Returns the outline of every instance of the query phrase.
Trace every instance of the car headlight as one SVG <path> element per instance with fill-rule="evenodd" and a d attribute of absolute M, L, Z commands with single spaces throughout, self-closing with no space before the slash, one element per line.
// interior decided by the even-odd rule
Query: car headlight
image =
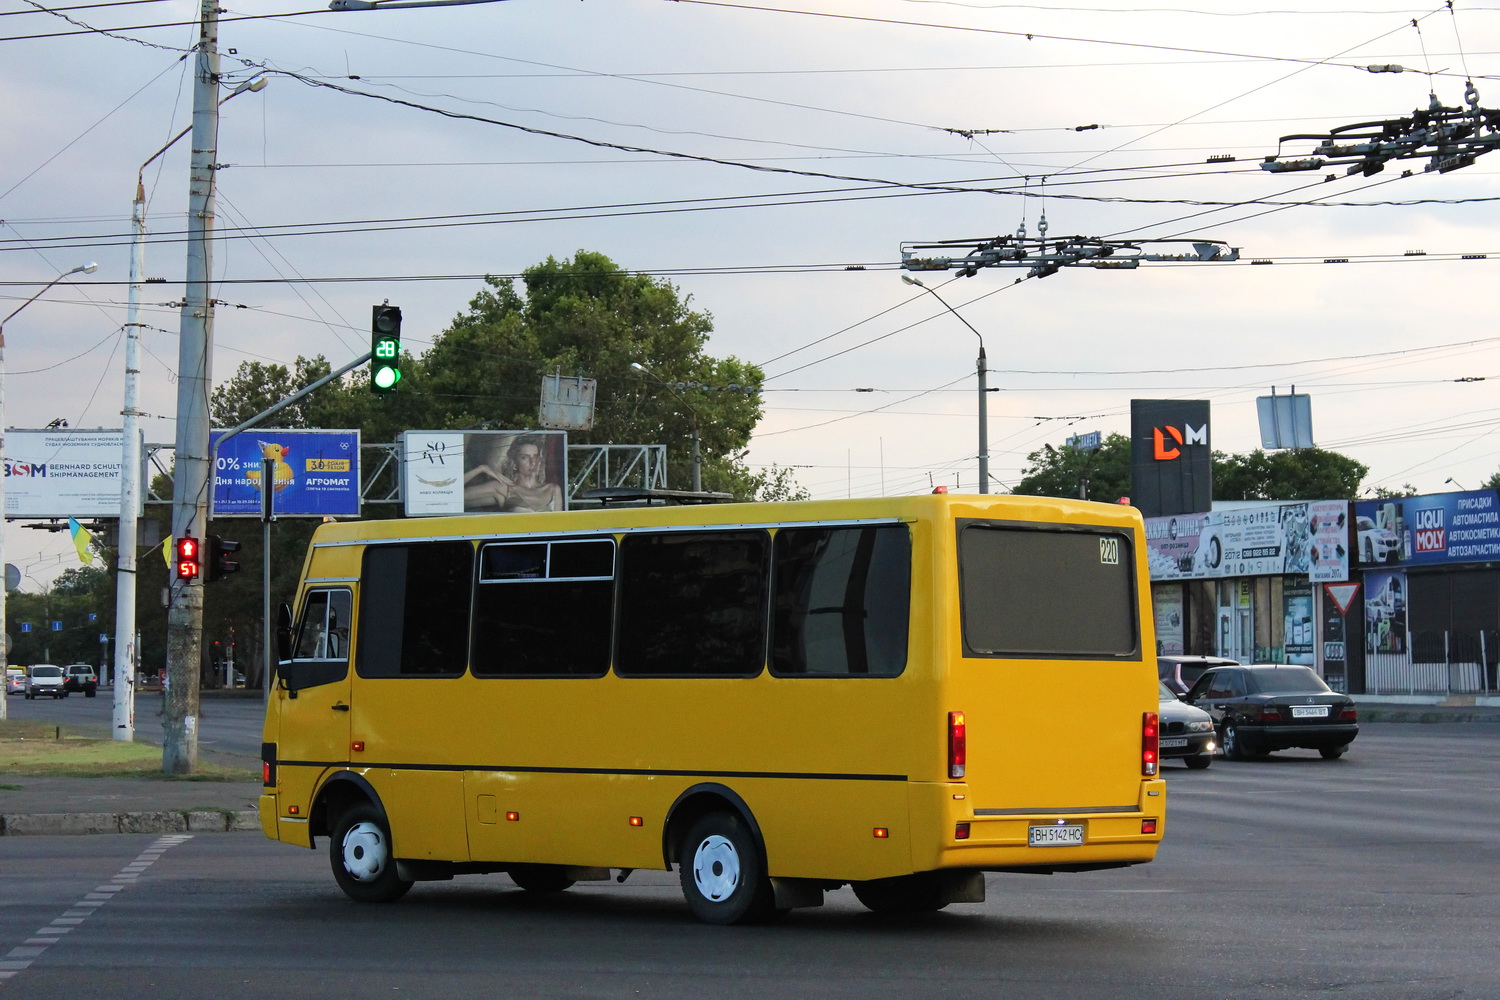
<path fill-rule="evenodd" d="M 1193 732 L 1201 732 L 1212 731 L 1214 727 L 1212 720 L 1196 721 L 1188 724 L 1188 731 Z"/>

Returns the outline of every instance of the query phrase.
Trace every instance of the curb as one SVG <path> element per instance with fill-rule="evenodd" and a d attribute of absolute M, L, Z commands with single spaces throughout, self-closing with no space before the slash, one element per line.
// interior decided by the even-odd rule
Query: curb
<path fill-rule="evenodd" d="M 259 815 L 253 810 L 175 810 L 171 811 L 140 811 L 120 813 L 48 813 L 0 815 L 0 836 L 171 833 L 214 833 L 260 831 Z"/>

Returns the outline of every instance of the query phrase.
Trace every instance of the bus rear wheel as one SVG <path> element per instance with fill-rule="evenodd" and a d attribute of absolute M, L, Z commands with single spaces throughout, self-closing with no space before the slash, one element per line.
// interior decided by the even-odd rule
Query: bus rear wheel
<path fill-rule="evenodd" d="M 564 891 L 575 884 L 575 880 L 567 877 L 563 869 L 558 866 L 541 864 L 514 865 L 506 871 L 509 877 L 520 889 L 533 893 L 554 893 Z"/>
<path fill-rule="evenodd" d="M 405 894 L 414 883 L 398 877 L 388 825 L 381 811 L 368 802 L 362 802 L 347 809 L 341 814 L 330 839 L 330 862 L 336 882 L 349 897 L 361 902 L 393 902 Z"/>
<path fill-rule="evenodd" d="M 772 885 L 766 874 L 756 840 L 739 817 L 727 812 L 713 812 L 700 817 L 688 829 L 678 849 L 679 877 L 685 898 L 694 915 L 705 923 L 725 925 L 769 919 L 777 915 Z"/>
<path fill-rule="evenodd" d="M 942 899 L 942 885 L 937 872 L 924 872 L 902 876 L 852 883 L 853 891 L 861 903 L 875 913 L 896 915 L 932 912 L 943 909 L 947 905 Z"/>

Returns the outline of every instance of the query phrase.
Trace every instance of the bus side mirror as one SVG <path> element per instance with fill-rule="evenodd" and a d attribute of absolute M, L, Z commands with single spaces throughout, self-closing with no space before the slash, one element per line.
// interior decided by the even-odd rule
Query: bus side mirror
<path fill-rule="evenodd" d="M 293 628 L 291 610 L 288 604 L 282 603 L 278 609 L 275 639 L 278 663 L 277 668 L 278 685 L 289 692 L 290 697 L 296 698 L 297 685 L 294 666 L 291 661 L 292 653 L 292 636 Z"/>

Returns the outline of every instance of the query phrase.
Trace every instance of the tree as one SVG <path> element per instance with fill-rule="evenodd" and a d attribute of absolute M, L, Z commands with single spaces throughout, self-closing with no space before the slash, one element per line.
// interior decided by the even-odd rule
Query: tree
<path fill-rule="evenodd" d="M 1228 501 L 1271 500 L 1354 499 L 1369 468 L 1346 456 L 1317 448 L 1269 453 L 1259 450 L 1239 456 L 1213 452 L 1213 499 Z M 1080 496 L 1080 484 L 1087 483 L 1087 499 L 1112 502 L 1131 494 L 1131 444 L 1127 435 L 1113 434 L 1094 452 L 1048 446 L 1027 456 L 1029 464 L 1014 491 L 1018 494 L 1075 497 Z"/>
<path fill-rule="evenodd" d="M 1115 502 L 1130 495 L 1131 473 L 1131 443 L 1128 436 L 1116 433 L 1108 436 L 1097 450 L 1089 451 L 1066 447 L 1059 449 L 1049 444 L 1027 456 L 1028 466 L 1023 472 L 1023 477 L 1012 492 L 1026 495 L 1082 498 L 1105 502 Z"/>
<path fill-rule="evenodd" d="M 1215 451 L 1213 477 L 1215 500 L 1281 500 L 1354 499 L 1368 470 L 1364 464 L 1332 451 L 1310 448 L 1267 453 L 1259 449 L 1244 455 L 1229 455 Z"/>
<path fill-rule="evenodd" d="M 773 463 L 770 467 L 754 475 L 755 484 L 754 499 L 764 502 L 805 500 L 810 498 L 810 492 L 797 482 L 792 469 L 779 466 Z"/>

